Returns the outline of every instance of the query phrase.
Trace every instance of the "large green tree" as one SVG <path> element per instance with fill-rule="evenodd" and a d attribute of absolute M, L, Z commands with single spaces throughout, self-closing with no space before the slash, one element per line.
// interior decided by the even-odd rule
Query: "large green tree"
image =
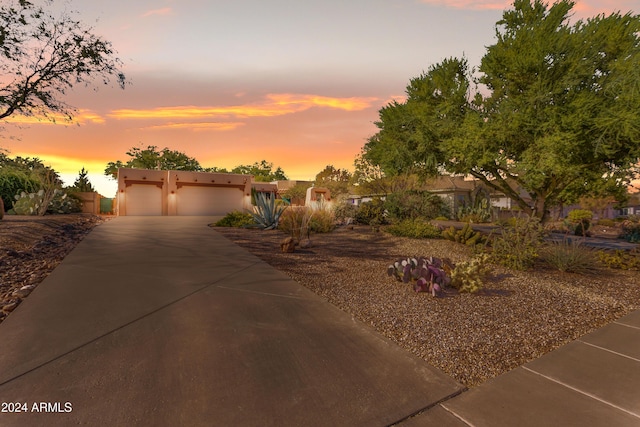
<path fill-rule="evenodd" d="M 317 174 L 315 178 L 315 186 L 328 188 L 331 192 L 333 198 L 337 197 L 341 195 L 347 195 L 350 190 L 350 184 L 352 177 L 351 173 L 346 169 L 335 168 L 333 165 L 327 165 L 324 169 Z"/>
<path fill-rule="evenodd" d="M 199 171 L 203 170 L 198 161 L 182 152 L 165 148 L 159 151 L 157 146 L 150 145 L 145 148 L 135 147 L 126 153 L 130 158 L 126 163 L 119 160 L 108 163 L 105 169 L 104 174 L 115 179 L 117 178 L 117 172 L 119 168 L 134 168 L 145 169 L 168 170 Z"/>
<path fill-rule="evenodd" d="M 365 157 L 391 175 L 414 170 L 424 175 L 446 172 L 471 175 L 512 198 L 524 211 L 544 219 L 548 208 L 560 203 L 575 201 L 580 195 L 603 192 L 620 194 L 634 174 L 640 155 L 640 16 L 613 14 L 570 23 L 569 18 L 574 2 L 564 0 L 549 6 L 541 1 L 517 0 L 496 25 L 496 43 L 488 47 L 479 69 L 479 77 L 473 79 L 466 60 L 451 58 L 429 68 L 427 72 L 409 83 L 406 102 L 389 104 L 380 111 L 379 130 L 365 145 Z"/>
<path fill-rule="evenodd" d="M 74 19 L 70 13 L 55 15 L 44 7 L 27 0 L 3 0 L 0 10 L 0 120 L 15 114 L 30 116 L 44 116 L 54 120 L 55 116 L 50 113 L 60 114 L 71 120 L 75 111 L 62 100 L 66 91 L 76 85 L 89 83 L 97 79 L 107 84 L 113 78 L 123 88 L 125 83 L 125 76 L 120 70 L 121 61 L 115 56 L 111 43 L 93 34 L 91 28 Z M 43 0 L 45 7 L 54 2 Z"/>
<path fill-rule="evenodd" d="M 63 183 L 56 171 L 46 165 L 38 158 L 9 157 L 3 153 L 0 153 L 0 197 L 6 210 L 11 209 L 16 195 L 23 191 L 29 193 L 36 192 L 41 189 L 50 192 L 56 189 L 61 189 Z"/>

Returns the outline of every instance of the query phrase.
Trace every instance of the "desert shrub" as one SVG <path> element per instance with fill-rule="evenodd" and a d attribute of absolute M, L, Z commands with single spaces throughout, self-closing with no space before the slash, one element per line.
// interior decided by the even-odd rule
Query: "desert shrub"
<path fill-rule="evenodd" d="M 71 193 L 68 193 L 63 190 L 55 190 L 53 197 L 50 202 L 46 212 L 53 214 L 64 214 L 77 213 L 82 211 L 82 203 L 80 199 L 75 195 Z"/>
<path fill-rule="evenodd" d="M 485 198 L 480 198 L 472 205 L 468 205 L 459 207 L 456 213 L 456 217 L 458 221 L 465 222 L 481 223 L 490 222 L 492 216 L 491 212 L 491 208 L 487 199 Z"/>
<path fill-rule="evenodd" d="M 377 198 L 371 201 L 362 203 L 358 209 L 355 219 L 358 223 L 375 226 L 386 224 L 387 222 L 384 203 L 381 199 Z"/>
<path fill-rule="evenodd" d="M 309 238 L 310 230 L 309 223 L 315 211 L 307 207 L 291 206 L 281 216 L 278 229 L 291 236 L 296 243 L 301 242 L 304 238 Z"/>
<path fill-rule="evenodd" d="M 337 223 L 346 225 L 351 223 L 355 220 L 358 209 L 358 207 L 347 201 L 343 201 L 334 205 L 334 216 Z"/>
<path fill-rule="evenodd" d="M 628 219 L 622 222 L 621 227 L 622 230 L 621 237 L 627 241 L 633 243 L 640 243 L 640 218 L 636 216 L 630 216 Z"/>
<path fill-rule="evenodd" d="M 640 270 L 640 250 L 636 249 L 629 251 L 620 250 L 610 251 L 603 251 L 605 250 L 598 251 L 598 258 L 601 263 L 608 268 L 628 270 Z"/>
<path fill-rule="evenodd" d="M 586 246 L 579 240 L 574 240 L 564 239 L 561 241 L 550 242 L 541 248 L 540 253 L 540 257 L 545 263 L 558 270 L 564 272 L 583 274 L 591 273 L 598 270 L 599 266 L 597 257 L 593 249 Z"/>
<path fill-rule="evenodd" d="M 442 237 L 449 240 L 459 243 L 465 244 L 469 246 L 473 246 L 484 243 L 485 240 L 481 233 L 472 229 L 470 223 L 466 223 L 460 230 L 455 229 L 453 226 L 447 229 L 442 232 Z"/>
<path fill-rule="evenodd" d="M 442 198 L 427 191 L 409 190 L 392 193 L 386 197 L 385 203 L 385 207 L 390 217 L 399 221 L 418 218 L 433 219 L 439 216 L 448 216 L 449 212 L 448 207 Z"/>
<path fill-rule="evenodd" d="M 35 193 L 39 190 L 40 182 L 23 171 L 13 169 L 8 167 L 5 167 L 0 169 L 0 197 L 3 200 L 5 209 L 8 210 L 12 208 L 16 199 L 14 197 L 22 192 L 29 193 Z"/>
<path fill-rule="evenodd" d="M 589 210 L 581 209 L 576 209 L 569 212 L 568 217 L 569 222 L 574 225 L 574 234 L 578 236 L 586 236 L 593 216 L 593 212 Z"/>
<path fill-rule="evenodd" d="M 335 217 L 332 211 L 327 209 L 317 209 L 319 210 L 314 210 L 309 223 L 309 229 L 316 233 L 326 233 L 330 232 L 335 229 L 335 224 L 336 222 Z"/>
<path fill-rule="evenodd" d="M 484 282 L 489 274 L 490 270 L 488 265 L 489 257 L 487 254 L 479 254 L 470 260 L 457 263 L 451 274 L 451 285 L 461 292 L 474 293 L 483 288 Z"/>
<path fill-rule="evenodd" d="M 421 257 L 419 258 L 404 258 L 400 259 L 388 266 L 387 270 L 388 276 L 393 276 L 399 281 L 406 283 L 412 283 L 413 287 L 416 292 L 428 292 L 435 296 L 451 283 L 450 273 L 454 267 L 449 260 L 432 257 Z"/>
<path fill-rule="evenodd" d="M 252 225 L 256 225 L 251 214 L 237 211 L 229 213 L 224 217 L 215 223 L 214 225 L 220 227 L 233 227 L 237 228 Z"/>
<path fill-rule="evenodd" d="M 442 232 L 440 228 L 420 218 L 415 219 L 406 219 L 397 223 L 388 226 L 385 230 L 391 234 L 396 236 L 414 238 L 442 238 Z"/>
<path fill-rule="evenodd" d="M 597 224 L 600 226 L 607 227 L 614 227 L 616 226 L 616 222 L 612 219 L 600 219 Z"/>
<path fill-rule="evenodd" d="M 525 270 L 532 267 L 539 255 L 539 250 L 542 244 L 544 232 L 539 220 L 534 217 L 525 217 L 514 220 L 514 226 L 501 227 L 501 234 L 493 239 L 492 244 L 492 256 L 495 261 L 510 268 L 521 270 Z"/>

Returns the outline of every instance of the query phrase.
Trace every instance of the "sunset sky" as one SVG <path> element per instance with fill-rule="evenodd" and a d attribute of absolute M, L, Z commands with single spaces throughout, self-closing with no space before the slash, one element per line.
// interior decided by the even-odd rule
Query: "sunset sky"
<path fill-rule="evenodd" d="M 353 170 L 353 160 L 375 128 L 379 109 L 394 99 L 402 100 L 408 81 L 445 57 L 465 55 L 472 66 L 478 66 L 486 46 L 494 43 L 495 23 L 510 3 L 496 0 L 154 0 L 122 1 L 74 0 L 66 8 L 80 12 L 78 17 L 111 43 L 124 63 L 123 70 L 131 84 L 124 89 L 106 86 L 73 89 L 65 100 L 78 109 L 76 124 L 21 123 L 18 116 L 0 132 L 0 148 L 9 149 L 9 155 L 38 157 L 61 173 L 67 184 L 72 184 L 82 166 L 89 170 L 90 180 L 102 195 L 112 197 L 116 190 L 115 182 L 103 176 L 107 161 L 127 160 L 126 152 L 132 147 L 154 145 L 184 152 L 205 166 L 232 167 L 266 160 L 280 166 L 291 179 L 311 179 L 328 164 Z M 576 18 L 640 9 L 638 0 L 578 0 L 574 10 Z"/>

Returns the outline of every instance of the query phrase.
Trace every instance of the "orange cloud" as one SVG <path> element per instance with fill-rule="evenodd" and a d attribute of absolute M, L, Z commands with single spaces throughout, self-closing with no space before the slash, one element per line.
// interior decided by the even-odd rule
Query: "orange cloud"
<path fill-rule="evenodd" d="M 212 123 L 203 122 L 199 123 L 170 123 L 162 125 L 152 126 L 142 128 L 147 130 L 186 129 L 195 131 L 208 130 L 223 131 L 234 130 L 241 126 L 242 126 L 246 123 L 238 122 L 216 122 Z"/>
<path fill-rule="evenodd" d="M 91 123 L 100 124 L 104 123 L 105 119 L 96 113 L 85 109 L 80 109 L 73 117 L 71 121 L 65 115 L 54 113 L 49 114 L 47 118 L 42 115 L 26 116 L 14 115 L 7 118 L 5 122 L 16 124 L 25 124 L 32 125 L 37 124 L 44 125 L 48 125 L 60 123 L 81 124 Z"/>
<path fill-rule="evenodd" d="M 172 13 L 172 9 L 168 7 L 167 8 L 157 9 L 148 11 L 141 15 L 142 17 L 146 17 L 156 15 L 166 16 L 171 14 Z"/>
<path fill-rule="evenodd" d="M 211 106 L 205 107 L 189 106 L 162 107 L 151 109 L 121 109 L 112 111 L 109 116 L 119 119 L 186 119 L 209 118 L 225 118 L 234 117 L 238 118 L 257 117 L 269 117 L 280 116 L 304 111 L 314 107 L 321 107 L 337 109 L 348 111 L 358 111 L 371 107 L 376 98 L 360 98 L 356 97 L 346 98 L 335 98 L 316 95 L 282 94 L 268 94 L 266 102 L 243 105 L 229 106 Z"/>

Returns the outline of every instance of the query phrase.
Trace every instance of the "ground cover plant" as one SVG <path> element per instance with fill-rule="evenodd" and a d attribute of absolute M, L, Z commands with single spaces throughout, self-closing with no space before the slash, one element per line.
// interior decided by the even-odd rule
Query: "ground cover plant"
<path fill-rule="evenodd" d="M 235 211 L 229 213 L 224 217 L 212 225 L 220 227 L 242 227 L 256 225 L 252 215 L 248 213 L 244 212 Z"/>
<path fill-rule="evenodd" d="M 416 218 L 414 219 L 406 219 L 387 226 L 384 230 L 393 235 L 401 237 L 420 238 L 442 238 L 442 232 L 441 228 L 430 223 L 430 222 L 420 218 Z"/>

